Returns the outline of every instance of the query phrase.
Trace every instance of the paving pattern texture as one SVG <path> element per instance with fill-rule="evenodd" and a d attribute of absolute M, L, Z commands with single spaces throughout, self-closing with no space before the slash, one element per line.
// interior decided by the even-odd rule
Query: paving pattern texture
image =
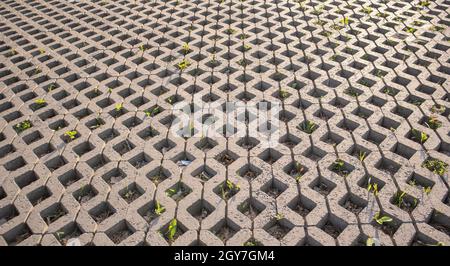
<path fill-rule="evenodd" d="M 85 1 L 1 0 L 0 9 L 0 245 L 64 245 L 76 243 L 87 245 L 363 245 L 372 242 L 383 245 L 433 245 L 450 244 L 450 214 L 448 168 L 450 161 L 449 87 L 450 71 L 449 47 L 450 1 L 355 0 L 321 1 L 266 0 L 122 1 L 97 0 Z M 228 135 L 181 137 L 171 132 L 175 102 L 199 107 L 205 102 L 239 102 L 278 104 L 281 122 L 266 132 L 270 136 L 277 134 L 278 145 L 263 145 L 263 139 L 250 134 L 238 137 Z M 248 110 L 231 128 L 232 132 L 248 128 L 259 120 Z"/>

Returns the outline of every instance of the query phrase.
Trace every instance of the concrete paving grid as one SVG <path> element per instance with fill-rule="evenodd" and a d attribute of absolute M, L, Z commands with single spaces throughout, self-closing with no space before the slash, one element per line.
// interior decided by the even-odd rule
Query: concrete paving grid
<path fill-rule="evenodd" d="M 355 0 L 343 1 L 243 0 L 85 1 L 1 0 L 0 10 L 0 245 L 342 245 L 450 245 L 450 212 L 448 170 L 450 147 L 449 121 L 450 105 L 449 15 L 450 1 Z M 278 104 L 280 123 L 264 132 L 271 136 L 277 133 L 277 145 L 263 145 L 263 139 L 249 134 L 237 137 L 226 135 L 181 137 L 171 132 L 172 122 L 177 117 L 172 107 L 176 102 L 198 107 L 204 103 L 246 102 Z M 248 110 L 231 128 L 232 134 L 257 122 L 256 115 Z"/>

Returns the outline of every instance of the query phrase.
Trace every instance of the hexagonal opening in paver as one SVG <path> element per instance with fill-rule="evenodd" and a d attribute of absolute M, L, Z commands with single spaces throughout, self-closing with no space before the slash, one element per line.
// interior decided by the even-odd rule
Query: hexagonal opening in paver
<path fill-rule="evenodd" d="M 308 185 L 310 186 L 309 187 L 323 196 L 327 196 L 336 186 L 336 184 L 325 178 L 321 176 L 320 176 Z"/>
<path fill-rule="evenodd" d="M 184 183 L 181 181 L 179 181 L 173 185 L 165 191 L 166 195 L 174 200 L 178 202 L 184 198 L 192 192 L 192 189 Z"/>
<path fill-rule="evenodd" d="M 125 220 L 122 220 L 116 224 L 109 229 L 105 232 L 109 239 L 116 245 L 121 243 L 129 237 L 135 232 L 135 230 L 129 223 L 129 222 Z"/>
<path fill-rule="evenodd" d="M 10 230 L 3 235 L 3 237 L 8 245 L 11 246 L 15 246 L 21 243 L 27 239 L 33 234 L 31 230 L 27 224 L 25 223 L 21 223 Z"/>
<path fill-rule="evenodd" d="M 450 235 L 450 217 L 441 212 L 438 211 L 434 209 L 433 210 L 428 219 L 427 223 L 435 229 L 447 235 Z"/>
<path fill-rule="evenodd" d="M 89 141 L 86 141 L 74 147 L 73 150 L 78 156 L 83 156 L 85 154 L 90 152 L 91 151 L 95 148 Z"/>
<path fill-rule="evenodd" d="M 85 185 L 73 193 L 74 198 L 81 204 L 83 204 L 89 201 L 93 198 L 98 194 L 98 191 L 91 185 Z"/>
<path fill-rule="evenodd" d="M 329 166 L 329 170 L 330 170 L 339 175 L 343 177 L 345 177 L 349 175 L 355 168 L 351 165 L 341 159 L 337 159 Z"/>
<path fill-rule="evenodd" d="M 333 214 L 328 214 L 326 218 L 321 221 L 318 226 L 321 229 L 326 233 L 335 239 L 337 239 L 340 234 L 344 231 L 348 224 L 342 219 Z"/>
<path fill-rule="evenodd" d="M 96 223 L 102 223 L 102 222 L 116 213 L 116 210 L 107 202 L 105 201 L 100 203 L 87 212 L 93 218 Z"/>
<path fill-rule="evenodd" d="M 347 193 L 339 202 L 339 204 L 347 210 L 357 215 L 368 205 L 367 200 L 363 199 L 352 193 Z"/>
<path fill-rule="evenodd" d="M 292 229 L 294 225 L 286 219 L 279 217 L 275 217 L 263 227 L 264 230 L 272 236 L 278 240 L 282 240 Z"/>
<path fill-rule="evenodd" d="M 189 207 L 187 209 L 188 212 L 195 218 L 200 222 L 209 216 L 215 209 L 212 204 L 211 204 L 207 201 L 203 199 L 197 201 Z"/>
<path fill-rule="evenodd" d="M 171 177 L 171 172 L 166 169 L 162 167 L 157 167 L 149 172 L 146 176 L 147 178 L 153 182 L 156 186 L 158 185 L 166 179 Z"/>
<path fill-rule="evenodd" d="M 10 204 L 0 208 L 0 225 L 1 225 L 11 220 L 19 215 L 19 213 L 17 209 L 14 205 Z"/>
<path fill-rule="evenodd" d="M 134 182 L 130 184 L 123 188 L 119 191 L 119 195 L 129 204 L 136 200 L 137 199 L 142 195 L 145 193 L 144 189 L 140 187 L 137 183 Z"/>
<path fill-rule="evenodd" d="M 32 191 L 27 194 L 27 198 L 33 206 L 35 206 L 39 204 L 46 199 L 52 196 L 52 192 L 46 186 L 42 186 Z"/>
<path fill-rule="evenodd" d="M 274 149 L 272 148 L 268 148 L 258 155 L 258 158 L 269 164 L 273 164 L 277 161 L 282 157 L 282 154 Z"/>
<path fill-rule="evenodd" d="M 248 198 L 238 206 L 238 210 L 246 216 L 253 220 L 267 207 L 254 198 Z"/>
<path fill-rule="evenodd" d="M 303 217 L 306 217 L 312 210 L 316 208 L 317 204 L 314 201 L 303 195 L 299 195 L 289 202 L 287 206 L 292 210 L 297 213 Z"/>
<path fill-rule="evenodd" d="M 308 168 L 297 161 L 293 161 L 291 162 L 283 168 L 283 171 L 287 174 L 292 177 L 297 181 L 299 181 L 302 177 L 308 170 Z"/>
<path fill-rule="evenodd" d="M 83 233 L 81 229 L 77 223 L 75 222 L 71 222 L 65 226 L 54 233 L 55 238 L 64 246 L 68 244 L 71 239 L 75 239 L 82 235 Z"/>
<path fill-rule="evenodd" d="M 225 166 L 228 166 L 234 162 L 239 156 L 232 152 L 228 150 L 226 150 L 217 155 L 215 158 L 217 161 Z"/>
<path fill-rule="evenodd" d="M 137 211 L 142 218 L 148 223 L 149 223 L 156 219 L 164 213 L 166 212 L 166 208 L 159 202 L 155 200 L 145 204 L 137 210 Z"/>
<path fill-rule="evenodd" d="M 251 164 L 246 164 L 237 171 L 238 175 L 250 181 L 258 177 L 262 172 L 259 168 Z"/>
<path fill-rule="evenodd" d="M 153 147 L 157 150 L 158 150 L 163 154 L 164 154 L 169 151 L 173 148 L 176 147 L 176 144 L 171 140 L 167 138 L 160 141 L 153 145 Z"/>
<path fill-rule="evenodd" d="M 69 214 L 68 213 L 64 206 L 60 203 L 54 203 L 54 204 L 43 210 L 40 214 L 44 221 L 49 225 L 53 223 L 59 219 L 67 214 Z"/>
<path fill-rule="evenodd" d="M 201 182 L 205 182 L 209 180 L 217 174 L 217 172 L 215 171 L 207 165 L 202 165 L 204 166 L 201 166 L 192 172 L 191 175 L 197 179 Z"/>
<path fill-rule="evenodd" d="M 239 231 L 239 226 L 234 222 L 230 219 L 225 218 L 220 221 L 214 226 L 211 228 L 211 232 L 214 234 L 221 240 L 225 243 Z"/>
<path fill-rule="evenodd" d="M 171 244 L 177 239 L 184 234 L 187 230 L 187 229 L 181 222 L 176 219 L 172 219 L 172 220 L 160 229 L 159 232 L 165 240 L 169 242 Z"/>
<path fill-rule="evenodd" d="M 235 195 L 240 191 L 240 185 L 238 184 L 236 184 L 229 180 L 227 180 L 216 186 L 213 190 L 215 194 L 216 194 L 224 200 L 227 200 L 231 198 Z"/>
<path fill-rule="evenodd" d="M 261 187 L 261 191 L 265 192 L 267 195 L 275 199 L 283 193 L 288 187 L 288 185 L 282 182 L 275 178 L 273 178 L 267 182 Z"/>
<path fill-rule="evenodd" d="M 127 153 L 133 150 L 136 146 L 132 142 L 127 139 L 119 143 L 114 146 L 113 147 L 114 150 L 122 156 Z"/>
<path fill-rule="evenodd" d="M 375 227 L 379 229 L 384 233 L 392 237 L 396 232 L 401 225 L 402 223 L 398 218 L 385 212 L 376 212 L 371 222 L 371 224 Z"/>

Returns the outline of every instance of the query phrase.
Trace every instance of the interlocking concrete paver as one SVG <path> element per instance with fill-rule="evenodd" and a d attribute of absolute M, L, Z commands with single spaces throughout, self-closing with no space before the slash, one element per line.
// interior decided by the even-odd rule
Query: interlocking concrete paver
<path fill-rule="evenodd" d="M 0 3 L 0 196 L 0 245 L 215 245 L 366 245 L 371 238 L 376 245 L 450 245 L 450 200 L 448 174 L 450 162 L 450 86 L 448 1 L 290 0 L 215 0 L 111 1 L 107 0 L 47 1 L 38 0 L 22 1 L 5 0 Z M 185 118 L 190 118 L 187 124 L 176 123 Z M 181 136 L 183 130 L 194 135 Z M 180 108 L 195 111 L 187 114 Z"/>

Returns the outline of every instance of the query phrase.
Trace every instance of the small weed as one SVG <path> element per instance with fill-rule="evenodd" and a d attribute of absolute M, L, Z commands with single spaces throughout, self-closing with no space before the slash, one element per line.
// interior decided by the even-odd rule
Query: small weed
<path fill-rule="evenodd" d="M 428 135 L 427 134 L 416 129 L 412 129 L 412 139 L 422 144 L 428 139 Z"/>
<path fill-rule="evenodd" d="M 434 130 L 435 130 L 441 127 L 442 126 L 442 122 L 437 119 L 437 117 L 436 117 L 432 116 L 434 117 L 429 117 L 425 123 L 428 127 Z"/>
<path fill-rule="evenodd" d="M 284 89 L 280 89 L 279 93 L 280 97 L 280 98 L 285 99 L 289 97 L 289 93 L 285 90 Z"/>
<path fill-rule="evenodd" d="M 305 121 L 299 125 L 299 129 L 303 131 L 308 134 L 312 134 L 317 128 L 317 125 L 313 122 L 309 121 Z"/>
<path fill-rule="evenodd" d="M 403 30 L 407 32 L 408 33 L 414 34 L 412 33 L 416 32 L 417 29 L 410 27 L 405 27 Z"/>
<path fill-rule="evenodd" d="M 34 101 L 37 105 L 42 106 L 46 104 L 46 100 L 44 99 L 37 99 Z"/>
<path fill-rule="evenodd" d="M 430 1 L 426 0 L 424 1 L 419 1 L 418 5 L 421 7 L 428 7 L 430 5 Z"/>
<path fill-rule="evenodd" d="M 251 49 L 252 48 L 251 45 L 247 44 L 246 43 L 243 47 L 245 51 L 247 51 Z"/>
<path fill-rule="evenodd" d="M 359 153 L 359 157 L 358 155 L 360 162 L 363 162 L 365 160 L 366 156 L 366 152 L 360 151 Z"/>
<path fill-rule="evenodd" d="M 424 193 L 428 195 L 431 191 L 432 190 L 430 186 L 426 187 L 423 188 Z"/>
<path fill-rule="evenodd" d="M 71 140 L 75 139 L 77 134 L 79 133 L 75 130 L 71 130 L 73 131 L 68 131 L 64 133 L 64 136 L 66 136 Z"/>
<path fill-rule="evenodd" d="M 406 194 L 406 192 L 400 191 L 396 193 L 394 197 L 394 202 L 400 209 L 404 203 L 404 198 Z"/>
<path fill-rule="evenodd" d="M 434 113 L 443 114 L 445 111 L 445 106 L 436 104 L 434 105 L 430 108 L 430 111 Z"/>
<path fill-rule="evenodd" d="M 190 51 L 190 47 L 188 43 L 184 43 L 182 46 L 182 50 L 185 55 L 189 53 Z"/>
<path fill-rule="evenodd" d="M 377 212 L 374 217 L 374 219 L 378 224 L 383 225 L 384 223 L 388 223 L 393 221 L 393 219 L 391 217 L 387 216 L 381 216 L 380 218 L 380 212 Z"/>
<path fill-rule="evenodd" d="M 159 106 L 156 106 L 152 108 L 148 111 L 145 111 L 146 115 L 150 117 L 154 117 L 155 116 L 161 112 L 161 110 Z"/>
<path fill-rule="evenodd" d="M 156 202 L 154 212 L 154 213 L 158 215 L 158 216 L 165 212 L 165 207 L 161 206 L 159 202 L 157 200 Z"/>
<path fill-rule="evenodd" d="M 278 221 L 284 219 L 284 215 L 280 213 L 278 213 L 275 215 L 275 219 Z"/>
<path fill-rule="evenodd" d="M 235 33 L 237 31 L 231 28 L 228 28 L 226 31 L 227 34 L 231 35 Z"/>
<path fill-rule="evenodd" d="M 436 174 L 440 175 L 438 176 L 443 176 L 444 174 L 447 170 L 448 166 L 448 164 L 442 161 L 435 159 L 427 159 L 422 165 L 422 167 L 424 167 Z"/>
<path fill-rule="evenodd" d="M 183 59 L 182 61 L 178 63 L 178 68 L 183 71 L 185 69 L 190 65 L 190 63 L 187 59 Z"/>
<path fill-rule="evenodd" d="M 351 22 L 348 17 L 344 17 L 344 18 L 340 20 L 340 23 L 346 26 L 349 25 L 350 21 Z"/>
<path fill-rule="evenodd" d="M 123 109 L 123 104 L 121 103 L 119 103 L 115 105 L 115 109 L 118 113 L 119 112 Z"/>
<path fill-rule="evenodd" d="M 169 240 L 172 241 L 174 240 L 174 237 L 177 231 L 177 221 L 176 219 L 172 219 L 172 220 L 169 225 L 168 230 L 166 233 Z"/>
<path fill-rule="evenodd" d="M 14 128 L 18 134 L 19 133 L 20 133 L 26 130 L 27 129 L 31 128 L 32 126 L 31 122 L 28 120 L 24 120 L 26 121 L 23 121 L 15 125 Z"/>
<path fill-rule="evenodd" d="M 240 190 L 240 186 L 238 185 L 233 184 L 230 180 L 227 180 L 226 182 L 220 185 L 220 190 L 222 199 L 226 200 L 231 196 L 229 195 L 233 195 L 236 193 Z"/>
<path fill-rule="evenodd" d="M 373 12 L 373 11 L 371 7 L 364 7 L 363 10 L 364 13 L 369 14 Z"/>

